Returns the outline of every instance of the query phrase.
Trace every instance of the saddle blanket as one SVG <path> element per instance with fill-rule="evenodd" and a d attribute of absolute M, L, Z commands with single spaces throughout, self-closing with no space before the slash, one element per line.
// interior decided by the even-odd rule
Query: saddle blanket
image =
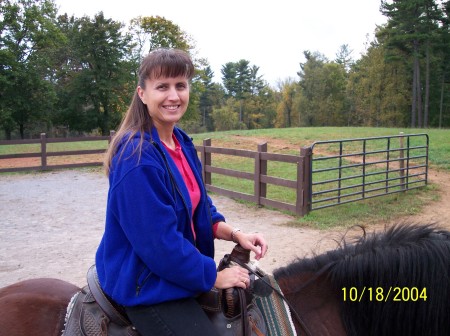
<path fill-rule="evenodd" d="M 263 314 L 267 329 L 267 336 L 297 336 L 292 320 L 289 308 L 282 298 L 273 290 L 272 294 L 266 297 L 255 296 L 254 301 Z M 272 286 L 281 292 L 277 282 L 270 274 L 268 277 Z"/>

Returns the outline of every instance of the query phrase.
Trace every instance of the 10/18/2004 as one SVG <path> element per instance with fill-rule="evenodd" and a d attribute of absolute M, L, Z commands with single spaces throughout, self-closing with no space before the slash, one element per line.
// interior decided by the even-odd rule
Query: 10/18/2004
<path fill-rule="evenodd" d="M 342 297 L 344 302 L 348 301 L 353 302 L 360 302 L 364 300 L 371 302 L 386 302 L 389 300 L 400 302 L 404 302 L 411 301 L 415 302 L 420 300 L 425 301 L 427 300 L 427 291 L 426 287 L 422 288 L 414 287 L 390 287 L 386 288 L 380 287 L 367 287 L 365 286 L 360 288 L 356 287 L 342 287 Z"/>

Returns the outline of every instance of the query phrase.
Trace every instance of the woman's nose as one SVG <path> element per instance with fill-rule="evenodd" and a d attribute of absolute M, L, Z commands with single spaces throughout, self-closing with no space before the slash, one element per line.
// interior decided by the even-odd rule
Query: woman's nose
<path fill-rule="evenodd" d="M 176 88 L 177 87 L 170 87 L 168 93 L 168 99 L 171 100 L 178 100 L 179 98 L 178 92 Z"/>

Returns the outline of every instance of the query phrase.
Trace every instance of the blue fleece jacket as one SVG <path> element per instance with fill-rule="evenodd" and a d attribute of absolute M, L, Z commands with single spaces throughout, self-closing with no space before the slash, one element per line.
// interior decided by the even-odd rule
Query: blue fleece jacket
<path fill-rule="evenodd" d="M 96 266 L 100 283 L 104 291 L 118 303 L 125 306 L 149 305 L 171 300 L 195 296 L 212 288 L 216 279 L 216 266 L 214 260 L 214 241 L 212 227 L 213 223 L 224 221 L 224 217 L 218 212 L 207 194 L 202 180 L 200 163 L 193 142 L 182 130 L 175 128 L 174 133 L 180 144 L 201 189 L 201 198 L 193 217 L 197 238 L 195 242 L 191 228 L 191 219 L 192 207 L 188 191 L 181 175 L 169 154 L 161 143 L 157 131 L 153 127 L 151 135 L 146 133 L 142 153 L 135 151 L 140 139 L 139 133 L 129 143 L 120 147 L 112 162 L 109 178 L 110 184 L 107 203 L 105 231 L 96 255 Z"/>

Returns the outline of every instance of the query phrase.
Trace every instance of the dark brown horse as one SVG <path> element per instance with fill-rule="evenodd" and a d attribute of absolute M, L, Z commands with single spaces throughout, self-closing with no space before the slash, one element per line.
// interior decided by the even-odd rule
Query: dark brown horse
<path fill-rule="evenodd" d="M 296 313 L 293 319 L 298 335 L 448 335 L 450 328 L 450 232 L 428 226 L 405 225 L 394 227 L 383 233 L 366 235 L 351 243 L 343 241 L 337 249 L 306 259 L 300 259 L 274 272 L 274 276 L 290 304 Z M 64 318 L 69 300 L 80 289 L 68 283 L 52 279 L 36 279 L 25 281 L 0 289 L 0 336 L 46 335 L 60 335 L 64 325 Z"/>

